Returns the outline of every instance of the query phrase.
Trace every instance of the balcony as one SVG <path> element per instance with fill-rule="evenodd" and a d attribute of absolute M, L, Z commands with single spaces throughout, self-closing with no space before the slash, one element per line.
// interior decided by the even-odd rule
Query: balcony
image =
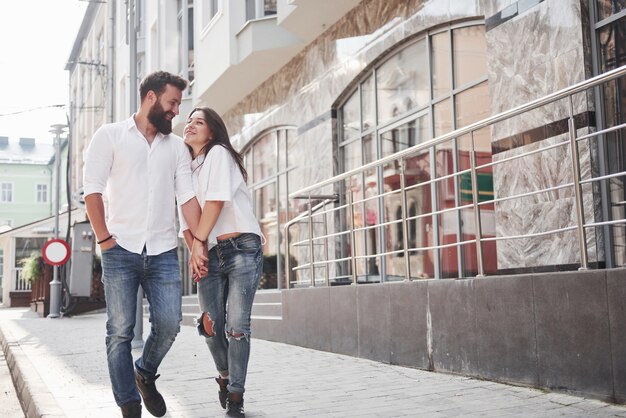
<path fill-rule="evenodd" d="M 245 4 L 237 2 L 224 2 L 224 14 L 201 36 L 196 61 L 196 74 L 203 74 L 202 79 L 196 79 L 195 101 L 202 105 L 207 104 L 220 113 L 226 112 L 244 98 L 269 77 L 275 73 L 299 52 L 304 46 L 303 42 L 297 37 L 277 24 L 277 15 L 273 13 L 266 17 L 260 12 L 253 14 L 247 9 Z"/>
<path fill-rule="evenodd" d="M 340 1 L 332 0 L 278 0 L 277 14 L 279 26 L 299 37 L 306 45 L 315 39 L 352 9 L 361 2 L 358 0 L 344 0 Z"/>
<path fill-rule="evenodd" d="M 195 81 L 193 102 L 199 105 L 209 105 L 222 115 L 242 100 L 269 77 L 277 72 L 307 45 L 359 3 L 359 0 L 343 0 L 339 2 L 332 0 L 248 0 L 244 2 L 224 2 L 222 12 L 202 30 L 199 41 L 196 45 L 195 73 L 201 75 Z"/>

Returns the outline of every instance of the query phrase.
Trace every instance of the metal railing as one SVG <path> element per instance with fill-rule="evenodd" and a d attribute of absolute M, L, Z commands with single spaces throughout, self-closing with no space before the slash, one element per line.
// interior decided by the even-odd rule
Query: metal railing
<path fill-rule="evenodd" d="M 349 278 L 352 284 L 358 282 L 357 262 L 394 256 L 404 258 L 404 280 L 412 280 L 410 256 L 431 251 L 437 252 L 452 248 L 475 248 L 475 276 L 495 273 L 485 271 L 484 246 L 497 241 L 527 239 L 557 235 L 575 231 L 578 249 L 577 260 L 581 270 L 589 268 L 589 256 L 587 246 L 587 229 L 626 224 L 626 217 L 585 223 L 586 210 L 583 200 L 583 186 L 596 186 L 601 182 L 626 176 L 626 171 L 594 176 L 590 168 L 591 160 L 584 166 L 587 178 L 581 179 L 581 164 L 578 148 L 583 141 L 590 150 L 594 140 L 626 128 L 626 123 L 593 132 L 593 123 L 577 128 L 574 100 L 587 113 L 591 106 L 587 93 L 626 74 L 626 65 L 528 103 L 424 142 L 299 190 L 289 195 L 290 199 L 305 198 L 309 200 L 308 209 L 290 221 L 285 226 L 285 248 L 288 277 L 294 272 L 307 272 L 308 278 L 287 279 L 288 288 L 296 284 L 315 286 L 317 281 L 328 285 L 330 280 Z M 495 129 L 498 124 L 520 116 L 526 116 L 549 105 L 558 105 L 564 113 L 568 128 L 559 135 L 543 137 L 535 149 L 525 149 L 502 158 L 479 164 L 473 135 L 486 128 Z M 544 231 L 506 235 L 501 233 L 483 234 L 481 209 L 516 200 L 539 196 L 551 196 L 550 203 L 559 200 L 563 194 L 573 192 L 575 223 L 569 225 L 552 227 Z M 495 167 L 533 156 L 542 158 L 546 152 L 558 153 L 555 158 L 571 159 L 569 171 L 554 185 L 537 185 L 533 190 L 499 197 L 494 194 L 490 199 L 481 199 L 478 186 L 480 174 L 492 173 Z M 407 185 L 407 163 L 419 156 L 429 155 L 432 168 L 438 147 L 450 141 L 455 151 L 457 140 L 469 137 L 471 145 L 468 150 L 469 168 L 461 169 L 457 167 L 441 175 L 433 168 L 430 172 L 430 178 Z M 471 211 L 474 227 L 473 234 L 464 234 L 460 228 L 456 242 L 441 243 L 438 230 L 434 230 L 432 244 L 410 246 L 410 223 L 431 218 L 436 227 L 440 216 L 455 213 L 460 224 L 462 211 Z M 441 208 L 431 201 L 432 211 L 410 215 L 408 208 L 407 192 L 427 187 L 436 188 L 444 182 L 454 181 L 455 195 L 459 195 L 459 182 L 462 175 L 471 179 L 471 201 L 463 205 L 457 197 L 453 206 Z M 313 206 L 314 200 L 331 187 L 342 196 L 348 180 L 374 172 L 381 180 L 383 171 L 389 164 L 399 168 L 400 185 L 397 189 L 355 199 L 352 190 L 347 191 L 338 204 L 330 205 L 328 200 Z M 362 211 L 365 205 L 382 201 L 392 195 L 400 197 L 401 216 L 397 219 L 377 221 L 367 225 L 356 225 L 355 208 Z M 357 234 L 366 234 L 372 231 L 383 231 L 393 226 L 400 227 L 402 238 L 402 249 L 385 249 L 382 244 L 365 254 L 357 254 Z M 289 232 L 296 224 L 306 224 L 306 237 L 292 240 Z M 299 258 L 297 266 L 290 266 L 291 253 L 299 247 L 305 247 L 309 256 Z M 331 274 L 331 266 L 338 266 L 349 263 L 348 271 L 337 268 Z M 316 279 L 316 268 L 325 270 L 321 280 Z M 329 216 L 333 221 L 334 231 L 329 233 Z M 567 139 L 555 142 L 562 134 Z M 588 131 L 579 135 L 579 129 Z M 509 134 L 516 135 L 518 130 Z"/>

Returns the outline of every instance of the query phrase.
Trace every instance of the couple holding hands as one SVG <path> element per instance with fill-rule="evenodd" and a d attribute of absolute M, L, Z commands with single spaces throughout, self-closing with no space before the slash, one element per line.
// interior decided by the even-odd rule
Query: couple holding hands
<path fill-rule="evenodd" d="M 242 157 L 232 146 L 224 123 L 216 112 L 207 107 L 195 108 L 188 116 L 182 139 L 172 133 L 172 119 L 177 115 L 187 81 L 169 72 L 158 71 L 143 78 L 139 90 L 141 102 L 138 111 L 125 121 L 104 125 L 95 133 L 86 153 L 84 169 L 84 185 L 87 213 L 102 253 L 103 280 L 107 307 L 106 346 L 109 373 L 115 400 L 124 417 L 141 417 L 141 400 L 152 415 L 160 417 L 166 413 L 166 403 L 156 387 L 157 369 L 180 331 L 182 286 L 177 251 L 176 211 L 177 204 L 183 237 L 191 252 L 190 268 L 198 287 L 199 304 L 202 312 L 198 325 L 200 333 L 205 339 L 217 369 L 218 399 L 227 416 L 244 417 L 243 396 L 250 352 L 250 320 L 252 305 L 262 270 L 262 233 L 253 212 L 251 196 L 246 184 L 247 176 Z M 131 344 L 136 317 L 137 292 L 141 285 L 149 303 L 150 332 L 144 344 L 142 355 L 133 363 Z M 108 212 L 105 218 L 103 194 L 108 198 Z"/>

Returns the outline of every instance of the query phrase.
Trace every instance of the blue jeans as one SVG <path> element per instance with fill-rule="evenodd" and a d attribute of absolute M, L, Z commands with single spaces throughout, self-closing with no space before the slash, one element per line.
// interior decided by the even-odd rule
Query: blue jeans
<path fill-rule="evenodd" d="M 214 322 L 215 336 L 205 338 L 218 371 L 223 375 L 229 374 L 229 391 L 243 393 L 244 389 L 250 352 L 251 320 L 251 311 L 255 294 L 261 275 L 263 264 L 261 241 L 257 234 L 246 233 L 233 238 L 221 241 L 209 251 L 208 273 L 198 284 L 198 297 L 201 310 L 208 313 Z"/>
<path fill-rule="evenodd" d="M 142 254 L 131 253 L 120 246 L 116 245 L 102 253 L 103 281 L 105 293 L 107 313 L 106 336 L 106 343 L 108 366 L 114 397 L 119 406 L 132 402 L 140 402 L 140 396 L 136 387 L 131 349 L 131 342 L 134 336 L 133 330 L 136 322 L 137 294 L 140 284 L 149 302 L 149 319 L 151 323 L 150 333 L 145 341 L 141 357 L 136 360 L 135 367 L 144 377 L 151 378 L 156 376 L 157 369 L 165 355 L 169 350 L 179 331 L 182 318 L 181 306 L 182 289 L 176 248 L 155 256 L 147 256 L 145 249 Z"/>

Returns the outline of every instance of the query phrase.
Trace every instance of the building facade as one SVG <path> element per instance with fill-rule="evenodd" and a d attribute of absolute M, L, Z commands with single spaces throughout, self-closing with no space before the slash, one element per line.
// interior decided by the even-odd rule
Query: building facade
<path fill-rule="evenodd" d="M 364 290 L 335 289 L 323 297 L 315 289 L 301 297 L 298 290 L 283 292 L 283 298 L 308 307 L 321 296 L 329 305 L 340 292 L 356 307 L 345 317 L 354 319 L 357 331 L 346 328 L 347 339 L 320 325 L 329 341 L 307 339 L 299 328 L 266 332 L 275 339 L 399 364 L 482 376 L 544 387 L 556 387 L 553 380 L 519 374 L 494 369 L 475 367 L 471 361 L 480 343 L 471 339 L 471 350 L 464 352 L 465 332 L 454 333 L 450 307 L 432 311 L 419 294 L 446 305 L 445 293 L 430 294 L 427 288 L 474 293 L 473 286 L 499 286 L 512 281 L 480 281 L 482 276 L 505 277 L 516 275 L 535 284 L 532 274 L 545 273 L 551 287 L 564 276 L 549 272 L 622 268 L 626 262 L 624 195 L 625 76 L 621 76 L 550 99 L 551 95 L 626 65 L 626 3 L 618 0 L 409 0 L 237 0 L 164 0 L 157 2 L 136 0 L 130 27 L 124 1 L 90 4 L 68 64 L 72 82 L 72 127 L 77 133 L 74 175 L 79 188 L 83 152 L 98 124 L 128 117 L 135 106 L 131 81 L 157 69 L 169 70 L 192 80 L 174 130 L 181 134 L 187 113 L 195 106 L 211 106 L 223 116 L 236 147 L 244 154 L 257 215 L 266 239 L 264 287 L 282 289 L 323 285 L 379 283 Z M 369 329 L 358 323 L 372 291 L 389 302 L 388 283 L 411 283 L 418 296 L 388 305 L 387 322 L 398 307 L 428 306 L 427 310 L 412 312 L 426 325 L 402 356 L 390 346 L 391 334 L 377 335 L 375 348 L 363 341 Z M 562 387 L 613 399 L 624 399 L 623 369 L 609 366 L 596 380 L 613 381 L 611 387 L 579 382 L 584 367 Z M 605 290 L 602 311 L 622 319 Z M 537 294 L 519 290 L 519 299 L 535 306 Z M 619 273 L 611 276 L 618 293 L 625 289 Z M 457 295 L 468 310 L 484 308 Z M 611 343 L 626 331 L 611 328 Z M 436 331 L 430 319 L 439 314 L 442 318 Z M 537 345 L 536 337 L 524 336 L 524 344 Z M 451 360 L 440 360 L 445 350 L 452 350 Z M 539 361 L 537 349 L 526 358 Z"/>
<path fill-rule="evenodd" d="M 20 278 L 21 260 L 30 256 L 33 251 L 41 251 L 42 246 L 54 233 L 54 229 L 49 222 L 38 222 L 44 219 L 49 219 L 54 213 L 57 186 L 55 149 L 53 144 L 36 142 L 35 138 L 23 138 L 13 141 L 6 137 L 0 137 L 0 276 L 1 300 L 9 307 L 11 302 L 8 294 L 12 291 L 28 290 L 30 285 Z M 66 192 L 69 188 L 66 171 L 68 156 L 67 138 L 62 138 L 60 146 L 61 171 L 59 177 L 59 207 L 61 212 L 66 211 L 68 206 Z M 27 227 L 34 224 L 33 228 Z"/>
<path fill-rule="evenodd" d="M 20 138 L 16 141 L 9 141 L 9 137 L 0 137 L 0 185 L 1 189 L 0 202 L 0 225 L 14 228 L 51 215 L 52 209 L 52 167 L 50 162 L 54 155 L 54 149 L 52 144 L 36 143 L 35 138 Z"/>

